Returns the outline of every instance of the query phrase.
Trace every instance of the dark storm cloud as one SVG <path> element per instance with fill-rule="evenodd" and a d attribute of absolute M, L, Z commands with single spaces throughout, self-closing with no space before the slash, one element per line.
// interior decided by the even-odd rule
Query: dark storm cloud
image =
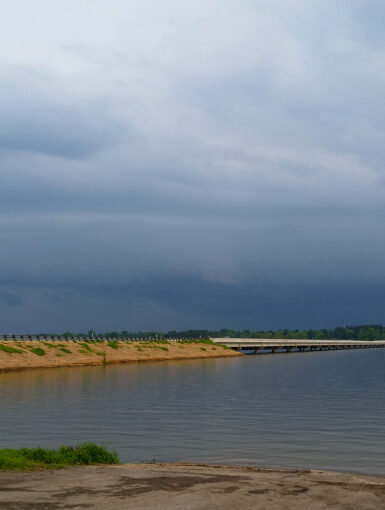
<path fill-rule="evenodd" d="M 384 72 L 385 40 L 381 24 L 383 2 L 333 1 L 216 1 L 189 4 L 173 1 L 133 3 L 117 0 L 110 6 L 99 0 L 91 7 L 71 0 L 64 5 L 16 0 L 4 15 L 1 29 L 8 49 L 0 48 L 1 67 L 0 104 L 0 291 L 22 296 L 25 305 L 11 308 L 2 300 L 8 323 L 43 330 L 48 323 L 51 330 L 95 327 L 107 329 L 237 326 L 246 327 L 322 326 L 342 322 L 382 321 L 385 244 L 385 185 Z M 20 21 L 20 8 L 29 23 Z"/>
<path fill-rule="evenodd" d="M 24 299 L 19 294 L 8 292 L 0 292 L 0 302 L 2 302 L 9 306 L 20 306 L 24 304 Z"/>
<path fill-rule="evenodd" d="M 239 328 L 251 326 L 256 323 L 265 328 L 282 327 L 321 327 L 327 325 L 328 321 L 336 324 L 340 320 L 348 323 L 354 321 L 354 315 L 358 313 L 369 322 L 374 322 L 385 305 L 385 285 L 356 285 L 348 284 L 318 285 L 238 283 L 240 284 L 209 282 L 202 279 L 184 276 L 142 280 L 134 279 L 126 285 L 121 286 L 81 287 L 77 289 L 79 293 L 90 298 L 122 300 L 129 304 L 138 300 L 153 301 L 184 314 L 193 314 L 205 322 L 204 316 L 208 318 L 215 324 L 222 320 L 228 325 L 232 324 Z"/>
<path fill-rule="evenodd" d="M 385 285 L 340 284 L 318 285 L 295 284 L 283 285 L 248 283 L 239 284 L 208 282 L 198 277 L 170 277 L 141 280 L 135 279 L 124 285 L 81 285 L 77 282 L 72 282 L 71 287 L 62 286 L 38 288 L 29 287 L 20 290 L 28 297 L 24 312 L 30 324 L 29 331 L 41 330 L 39 312 L 42 307 L 46 312 L 45 331 L 60 332 L 68 329 L 68 317 L 71 317 L 72 330 L 85 331 L 92 327 L 100 331 L 109 330 L 161 330 L 193 328 L 212 329 L 224 327 L 244 329 L 319 328 L 343 324 L 356 324 L 360 322 L 357 317 L 364 323 L 378 323 L 385 305 Z M 7 307 L 7 312 L 18 333 L 27 330 L 15 321 L 20 314 Z"/>

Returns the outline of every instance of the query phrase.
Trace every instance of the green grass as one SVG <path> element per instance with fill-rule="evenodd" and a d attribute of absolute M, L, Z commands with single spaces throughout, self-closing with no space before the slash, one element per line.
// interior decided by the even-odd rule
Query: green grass
<path fill-rule="evenodd" d="M 72 352 L 68 349 L 64 347 L 61 347 L 60 350 L 65 353 L 70 353 Z"/>
<path fill-rule="evenodd" d="M 106 343 L 108 344 L 107 345 L 112 348 L 115 349 L 116 349 L 120 348 L 119 343 L 118 341 L 110 341 Z"/>
<path fill-rule="evenodd" d="M 200 339 L 184 340 L 177 341 L 179 342 L 176 343 L 191 344 L 200 344 L 217 345 L 211 339 L 203 338 Z"/>
<path fill-rule="evenodd" d="M 39 469 L 44 469 L 61 468 L 74 465 L 111 464 L 119 464 L 119 459 L 117 454 L 108 450 L 104 447 L 91 443 L 85 443 L 75 446 L 62 446 L 58 450 L 38 448 L 4 449 L 0 450 L 0 470 L 20 470 L 25 471 Z"/>
<path fill-rule="evenodd" d="M 24 353 L 24 351 L 20 349 L 15 348 L 7 345 L 0 344 L 0 350 L 5 352 L 8 353 Z"/>
<path fill-rule="evenodd" d="M 56 348 L 58 347 L 57 343 L 56 345 L 46 341 L 41 342 L 48 347 L 51 348 Z"/>
<path fill-rule="evenodd" d="M 44 356 L 46 353 L 47 352 L 43 349 L 38 347 L 36 348 L 32 348 L 31 351 L 33 353 L 36 355 L 40 356 Z"/>
<path fill-rule="evenodd" d="M 79 344 L 79 345 L 83 347 L 83 349 L 91 353 L 93 352 L 91 348 L 88 344 L 89 343 L 84 342 Z M 82 352 L 81 350 L 80 352 Z"/>

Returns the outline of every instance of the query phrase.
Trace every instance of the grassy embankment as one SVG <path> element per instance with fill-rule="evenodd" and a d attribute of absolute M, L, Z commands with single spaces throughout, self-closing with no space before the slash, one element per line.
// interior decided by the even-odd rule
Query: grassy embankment
<path fill-rule="evenodd" d="M 242 355 L 224 346 L 216 344 L 210 340 L 172 342 L 164 340 L 140 341 L 131 341 L 127 342 L 113 340 L 105 341 L 83 339 L 85 340 L 76 342 L 71 340 L 65 342 L 41 340 L 6 341 L 0 342 L 0 370 L 10 370 L 30 368 L 58 367 L 63 366 L 102 365 L 120 363 L 165 360 L 190 359 L 235 356 Z"/>
<path fill-rule="evenodd" d="M 91 443 L 86 443 L 75 446 L 62 446 L 58 450 L 38 448 L 4 449 L 0 449 L 0 470 L 13 470 L 24 471 L 40 469 L 56 469 L 70 466 L 79 465 L 110 464 L 119 464 L 119 459 L 117 454 L 108 450 L 104 447 Z"/>

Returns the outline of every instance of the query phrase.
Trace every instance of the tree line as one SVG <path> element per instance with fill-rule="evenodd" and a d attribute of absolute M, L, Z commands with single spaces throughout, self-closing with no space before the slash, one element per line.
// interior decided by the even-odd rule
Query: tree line
<path fill-rule="evenodd" d="M 180 330 L 182 331 L 172 330 L 167 332 L 153 331 L 139 331 L 135 332 L 125 331 L 111 331 L 103 333 L 97 333 L 91 330 L 86 333 L 80 333 L 66 332 L 61 336 L 84 336 L 98 338 L 98 337 L 138 339 L 164 339 L 164 340 L 176 338 L 180 339 L 219 338 L 223 337 L 238 338 L 271 338 L 294 339 L 323 339 L 328 340 L 332 339 L 343 340 L 385 340 L 385 326 L 379 325 L 361 325 L 359 326 L 351 326 L 317 329 L 294 329 L 262 330 L 254 331 L 246 329 L 242 330 L 226 329 L 213 330 L 199 329 Z"/>

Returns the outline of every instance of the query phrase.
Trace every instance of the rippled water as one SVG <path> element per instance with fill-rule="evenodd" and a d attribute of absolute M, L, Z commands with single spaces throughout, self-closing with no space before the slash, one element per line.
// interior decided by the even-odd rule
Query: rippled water
<path fill-rule="evenodd" d="M 0 447 L 41 446 L 51 447 L 66 443 L 93 441 L 116 448 L 122 461 L 183 461 L 331 469 L 385 474 L 385 349 L 373 350 L 264 355 L 240 358 L 134 364 L 114 366 L 39 370 L 0 374 Z"/>

